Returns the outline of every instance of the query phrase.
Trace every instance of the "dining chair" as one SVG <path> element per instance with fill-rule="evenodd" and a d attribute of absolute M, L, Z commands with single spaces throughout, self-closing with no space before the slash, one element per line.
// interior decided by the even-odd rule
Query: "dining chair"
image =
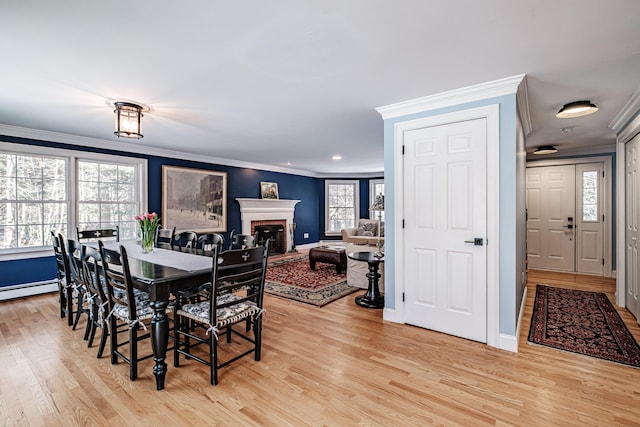
<path fill-rule="evenodd" d="M 160 248 L 171 249 L 171 245 L 173 241 L 175 233 L 176 227 L 170 228 L 163 228 L 159 225 L 156 229 L 155 237 L 154 246 Z"/>
<path fill-rule="evenodd" d="M 87 290 L 85 283 L 83 279 L 83 274 L 81 262 L 81 245 L 77 240 L 67 239 L 66 250 L 69 263 L 69 270 L 71 277 L 73 293 L 72 294 L 73 305 L 75 306 L 74 313 L 74 318 L 72 330 L 75 330 L 83 313 L 87 316 L 87 324 L 85 329 L 84 340 L 88 339 L 90 312 L 90 304 L 86 296 Z"/>
<path fill-rule="evenodd" d="M 171 250 L 187 251 L 195 248 L 197 243 L 198 236 L 196 232 L 192 231 L 185 231 L 175 234 L 171 243 Z"/>
<path fill-rule="evenodd" d="M 268 254 L 268 243 L 264 246 L 218 252 L 218 247 L 214 248 L 210 286 L 211 291 L 207 300 L 195 303 L 179 304 L 176 311 L 174 354 L 174 366 L 179 367 L 181 353 L 187 360 L 193 359 L 210 367 L 210 383 L 215 386 L 218 382 L 218 370 L 245 356 L 253 353 L 256 361 L 261 360 L 263 298 Z M 238 336 L 242 340 L 233 343 L 235 356 L 227 358 L 223 363 L 219 361 L 218 353 L 219 341 L 224 334 L 228 345 L 232 343 L 232 336 Z M 202 329 L 194 329 L 185 318 L 204 326 L 205 334 L 197 333 Z M 241 331 L 233 326 L 246 322 L 246 327 Z M 200 348 L 200 344 L 208 344 L 207 353 Z M 246 344 L 242 345 L 245 341 L 250 343 L 249 349 Z"/>
<path fill-rule="evenodd" d="M 206 233 L 208 234 L 199 235 L 197 240 L 196 247 L 198 253 L 204 255 L 205 253 L 209 253 L 213 251 L 214 246 L 217 246 L 218 252 L 222 252 L 224 249 L 224 238 L 221 234 L 217 233 Z"/>
<path fill-rule="evenodd" d="M 138 356 L 138 343 L 151 337 L 148 331 L 149 322 L 153 315 L 148 294 L 134 288 L 130 272 L 128 256 L 125 248 L 120 244 L 119 252 L 105 248 L 103 242 L 99 241 L 100 252 L 108 291 L 109 307 L 108 323 L 110 331 L 111 363 L 116 364 L 120 358 L 130 365 L 129 377 L 132 381 L 138 378 L 138 362 L 153 357 L 153 353 L 142 356 Z M 128 341 L 118 342 L 118 334 L 128 331 Z M 128 344 L 128 357 L 120 348 Z M 173 305 L 166 308 L 168 313 L 173 313 Z M 141 328 L 145 331 L 142 335 L 138 334 Z M 128 327 L 122 330 L 122 324 Z"/>
<path fill-rule="evenodd" d="M 114 239 L 119 242 L 120 240 L 119 230 L 119 226 L 115 225 L 117 226 L 107 228 L 97 229 L 80 230 L 77 226 L 76 228 L 77 234 L 77 238 L 79 242 L 88 241 L 94 241 L 102 239 Z"/>
<path fill-rule="evenodd" d="M 57 268 L 57 277 L 59 294 L 60 312 L 60 318 L 67 317 L 68 326 L 73 326 L 73 288 L 74 284 L 72 278 L 64 237 L 59 233 L 57 234 L 53 233 L 53 247 Z"/>
<path fill-rule="evenodd" d="M 109 333 L 109 329 L 107 324 L 108 306 L 109 305 L 108 292 L 102 271 L 102 258 L 98 250 L 86 245 L 81 246 L 80 256 L 82 271 L 81 279 L 86 289 L 85 299 L 89 302 L 90 315 L 85 336 L 88 341 L 88 348 L 92 347 L 97 328 L 101 328 L 101 337 L 97 355 L 98 359 L 102 357 L 103 353 Z"/>
<path fill-rule="evenodd" d="M 257 232 L 254 236 L 242 234 L 236 234 L 234 229 L 230 234 L 230 239 L 229 250 L 239 249 L 243 249 L 249 247 L 255 247 L 257 240 Z"/>

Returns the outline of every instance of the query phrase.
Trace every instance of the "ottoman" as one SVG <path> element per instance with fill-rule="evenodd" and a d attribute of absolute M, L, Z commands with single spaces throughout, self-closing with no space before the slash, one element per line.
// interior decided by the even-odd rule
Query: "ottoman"
<path fill-rule="evenodd" d="M 347 262 L 345 248 L 342 246 L 335 246 L 326 245 L 309 249 L 309 261 L 311 270 L 315 270 L 316 261 L 335 265 L 337 274 L 341 274 L 346 268 Z"/>

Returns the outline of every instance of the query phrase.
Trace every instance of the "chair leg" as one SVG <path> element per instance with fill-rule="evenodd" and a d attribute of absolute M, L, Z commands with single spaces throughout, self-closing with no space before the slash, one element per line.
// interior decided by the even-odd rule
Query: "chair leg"
<path fill-rule="evenodd" d="M 174 367 L 179 367 L 179 352 L 178 352 L 180 345 L 180 333 L 182 326 L 182 317 L 176 314 L 175 321 L 174 319 L 175 330 L 174 335 L 175 333 L 174 348 Z"/>
<path fill-rule="evenodd" d="M 60 283 L 59 284 L 59 291 L 60 311 L 60 318 L 64 318 L 66 314 L 66 307 L 67 307 L 65 290 L 64 289 Z"/>
<path fill-rule="evenodd" d="M 73 326 L 73 290 L 71 286 L 70 286 L 65 289 L 66 296 L 66 306 L 67 306 L 66 310 L 67 312 L 68 326 Z"/>
<path fill-rule="evenodd" d="M 72 330 L 75 330 L 79 321 L 80 317 L 83 312 L 83 304 L 84 294 L 81 290 L 77 290 L 77 303 L 75 317 L 72 328 Z"/>
<path fill-rule="evenodd" d="M 101 338 L 97 355 L 97 358 L 102 358 L 103 353 L 106 343 L 108 335 L 109 337 L 109 332 L 106 321 L 101 326 L 102 331 L 101 334 Z"/>
<path fill-rule="evenodd" d="M 210 345 L 211 362 L 210 367 L 210 377 L 211 385 L 217 385 L 218 381 L 218 371 L 217 373 L 218 365 L 218 360 L 217 343 L 218 341 L 214 334 L 211 334 L 209 345 Z"/>
<path fill-rule="evenodd" d="M 91 347 L 93 345 L 93 341 L 95 337 L 95 333 L 97 328 L 97 321 L 96 321 L 98 313 L 98 309 L 95 303 L 92 303 L 90 308 L 91 312 L 87 325 L 89 329 L 89 335 L 85 334 L 85 340 L 88 340 L 88 347 Z"/>
<path fill-rule="evenodd" d="M 260 316 L 254 320 L 253 328 L 254 328 L 255 351 L 255 361 L 260 361 L 261 357 L 261 350 L 262 328 L 262 317 Z"/>
<path fill-rule="evenodd" d="M 118 356 L 116 355 L 116 351 L 118 347 L 118 337 L 117 322 L 115 316 L 112 316 L 109 321 L 110 327 L 110 342 L 111 364 L 117 364 L 118 360 Z"/>
<path fill-rule="evenodd" d="M 136 325 L 130 328 L 129 330 L 130 364 L 130 380 L 134 382 L 137 378 L 138 357 L 137 350 L 137 338 L 138 326 Z"/>
<path fill-rule="evenodd" d="M 233 326 L 229 325 L 227 327 L 226 337 L 226 341 L 227 343 L 231 343 L 232 327 Z"/>

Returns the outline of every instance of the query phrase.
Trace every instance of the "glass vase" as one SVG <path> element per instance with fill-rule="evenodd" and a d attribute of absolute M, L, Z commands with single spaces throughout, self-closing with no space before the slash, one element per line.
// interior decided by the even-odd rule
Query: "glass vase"
<path fill-rule="evenodd" d="M 141 247 L 143 253 L 152 253 L 154 248 L 155 230 L 141 230 Z"/>

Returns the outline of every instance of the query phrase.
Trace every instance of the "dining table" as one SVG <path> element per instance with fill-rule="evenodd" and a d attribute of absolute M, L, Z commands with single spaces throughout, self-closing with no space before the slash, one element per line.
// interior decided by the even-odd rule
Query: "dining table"
<path fill-rule="evenodd" d="M 191 289 L 209 281 L 213 265 L 211 257 L 188 252 L 160 248 L 156 248 L 150 253 L 144 253 L 139 241 L 102 241 L 105 247 L 112 250 L 120 250 L 120 246 L 124 247 L 127 253 L 129 263 L 130 273 L 136 288 L 148 293 L 150 298 L 150 305 L 153 311 L 150 328 L 151 342 L 154 359 L 153 373 L 156 378 L 156 390 L 163 390 L 165 386 L 165 379 L 167 372 L 166 355 L 169 338 L 169 320 L 166 314 L 166 309 L 169 304 L 171 295 L 183 290 Z"/>

